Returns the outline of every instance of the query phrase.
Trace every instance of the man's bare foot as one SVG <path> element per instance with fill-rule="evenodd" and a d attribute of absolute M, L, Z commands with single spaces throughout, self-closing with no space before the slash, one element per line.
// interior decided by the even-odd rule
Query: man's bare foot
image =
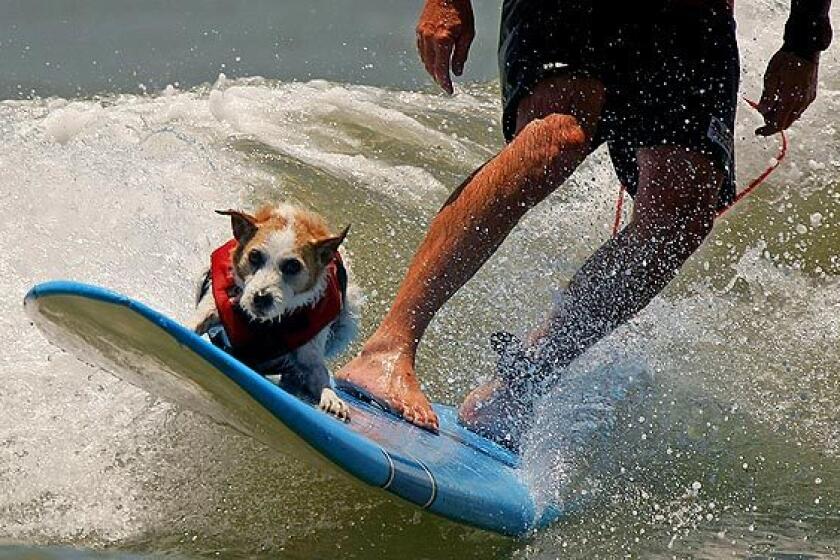
<path fill-rule="evenodd" d="M 476 388 L 466 397 L 459 410 L 459 421 L 470 430 L 513 451 L 518 452 L 523 436 L 530 426 L 530 422 L 533 406 L 526 396 L 516 394 L 499 380 L 493 380 Z"/>
<path fill-rule="evenodd" d="M 414 369 L 414 360 L 412 355 L 399 349 L 383 348 L 370 349 L 370 342 L 361 353 L 336 373 L 336 379 L 360 388 L 383 401 L 388 407 L 411 423 L 428 430 L 437 431 L 439 427 L 439 421 L 429 401 L 422 391 Z"/>

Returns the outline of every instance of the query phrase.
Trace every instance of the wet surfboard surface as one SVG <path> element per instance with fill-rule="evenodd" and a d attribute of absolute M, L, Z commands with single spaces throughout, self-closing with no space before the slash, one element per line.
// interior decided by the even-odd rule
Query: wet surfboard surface
<path fill-rule="evenodd" d="M 25 306 L 30 316 L 50 341 L 87 362 L 98 366 L 168 402 L 200 413 L 258 440 L 284 454 L 309 461 L 316 468 L 336 468 L 367 485 L 395 495 L 420 508 L 461 523 L 510 536 L 520 536 L 540 528 L 562 515 L 562 507 L 538 508 L 531 492 L 522 479 L 516 455 L 458 425 L 455 408 L 439 404 L 433 405 L 440 418 L 440 431 L 437 435 L 416 427 L 371 404 L 340 390 L 336 392 L 351 406 L 351 422 L 342 422 L 281 389 L 234 358 L 165 315 L 133 299 L 97 286 L 68 281 L 55 281 L 37 285 L 26 295 Z"/>

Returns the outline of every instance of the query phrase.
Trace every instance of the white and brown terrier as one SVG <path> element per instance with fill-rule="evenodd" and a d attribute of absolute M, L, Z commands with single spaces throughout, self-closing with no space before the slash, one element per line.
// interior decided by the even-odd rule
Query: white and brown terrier
<path fill-rule="evenodd" d="M 197 315 L 193 328 L 198 335 L 208 334 L 214 343 L 290 392 L 310 398 L 323 410 L 343 420 L 349 419 L 349 408 L 335 393 L 326 360 L 343 352 L 358 333 L 358 290 L 349 283 L 348 271 L 339 249 L 350 226 L 336 236 L 331 233 L 324 219 L 315 213 L 287 204 L 262 207 L 254 216 L 233 209 L 217 213 L 230 216 L 234 238 L 212 253 L 210 268 L 204 273 L 197 292 Z"/>

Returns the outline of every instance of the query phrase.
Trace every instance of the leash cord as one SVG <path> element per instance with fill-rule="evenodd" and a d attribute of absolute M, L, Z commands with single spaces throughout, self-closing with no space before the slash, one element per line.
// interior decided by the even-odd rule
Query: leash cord
<path fill-rule="evenodd" d="M 784 131 L 780 131 L 781 140 L 779 150 L 776 156 L 770 163 L 766 169 L 752 180 L 744 189 L 738 192 L 733 200 L 730 204 L 718 211 L 717 218 L 729 211 L 732 207 L 754 191 L 758 187 L 776 170 L 787 155 L 788 145 L 787 137 Z M 615 217 L 613 225 L 612 237 L 617 236 L 621 228 L 625 189 L 623 185 L 619 185 L 619 191 L 616 203 Z M 757 103 L 749 99 L 744 99 L 752 108 L 757 109 Z"/>

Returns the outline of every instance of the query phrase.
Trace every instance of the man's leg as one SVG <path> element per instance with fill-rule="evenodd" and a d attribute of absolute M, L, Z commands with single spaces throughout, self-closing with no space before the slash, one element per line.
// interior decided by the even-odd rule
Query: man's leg
<path fill-rule="evenodd" d="M 544 80 L 520 104 L 518 110 L 518 133 L 514 140 L 456 190 L 432 222 L 429 230 L 412 261 L 391 308 L 376 331 L 365 344 L 360 354 L 337 374 L 337 378 L 362 388 L 376 396 L 407 419 L 422 427 L 437 429 L 438 421 L 416 378 L 414 366 L 417 346 L 434 314 L 468 280 L 495 251 L 523 215 L 565 181 L 591 150 L 591 143 L 604 100 L 604 90 L 599 81 L 589 78 L 563 76 Z"/>
<path fill-rule="evenodd" d="M 512 447 L 516 446 L 531 414 L 533 399 L 559 379 L 559 371 L 593 344 L 646 306 L 669 282 L 683 263 L 701 244 L 712 228 L 716 213 L 717 197 L 723 176 L 707 156 L 676 146 L 663 146 L 639 150 L 639 186 L 631 222 L 618 236 L 604 244 L 573 277 L 563 297 L 544 328 L 537 332 L 529 352 L 539 372 L 531 379 L 500 379 L 477 389 L 467 397 L 461 409 L 461 420 L 474 429 Z"/>

